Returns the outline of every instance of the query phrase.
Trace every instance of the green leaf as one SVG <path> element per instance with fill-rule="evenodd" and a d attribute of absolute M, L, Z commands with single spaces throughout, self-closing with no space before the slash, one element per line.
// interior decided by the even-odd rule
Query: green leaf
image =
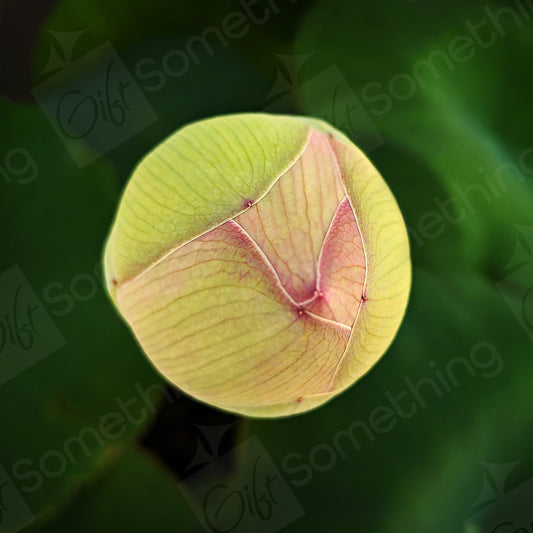
<path fill-rule="evenodd" d="M 0 457 L 0 463 L 22 493 L 33 513 L 38 516 L 54 509 L 71 496 L 81 482 L 90 479 L 105 465 L 113 460 L 117 447 L 135 438 L 151 419 L 161 390 L 161 380 L 150 367 L 110 305 L 103 287 L 101 251 L 119 193 L 116 177 L 108 163 L 97 162 L 80 172 L 42 113 L 34 107 L 15 106 L 1 101 L 0 112 L 5 127 L 0 134 L 0 154 L 12 181 L 1 182 L 0 221 L 2 244 L 0 255 L 1 283 L 15 264 L 25 278 L 20 282 L 23 296 L 36 293 L 30 300 L 50 322 L 37 322 L 33 345 L 25 352 L 9 344 L 3 346 L 0 369 L 3 375 L 12 378 L 0 387 L 0 415 L 4 426 Z M 131 401 L 135 422 L 124 419 L 109 439 L 104 434 L 111 413 L 121 412 L 120 401 Z M 2 287 L 2 298 L 9 316 L 17 286 L 7 280 Z M 30 365 L 23 372 L 11 376 L 10 357 L 27 357 Z M 52 352 L 43 344 L 46 337 L 55 342 Z M 18 181 L 31 180 L 25 184 Z"/>
<path fill-rule="evenodd" d="M 41 532 L 69 532 L 92 533 L 96 531 L 137 532 L 151 531 L 156 532 L 177 531 L 200 532 L 201 528 L 191 509 L 179 489 L 177 480 L 172 477 L 157 460 L 142 450 L 132 448 L 124 452 L 113 465 L 92 484 L 81 489 L 65 512 L 36 529 Z"/>

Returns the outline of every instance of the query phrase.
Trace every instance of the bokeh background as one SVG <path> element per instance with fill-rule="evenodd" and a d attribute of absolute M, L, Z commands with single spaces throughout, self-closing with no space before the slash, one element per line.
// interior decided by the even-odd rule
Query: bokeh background
<path fill-rule="evenodd" d="M 0 10 L 0 532 L 30 531 L 219 532 L 409 532 L 526 533 L 533 522 L 533 143 L 531 89 L 533 82 L 533 1 L 393 0 L 204 0 L 200 1 L 2 0 Z M 190 121 L 219 114 L 245 111 L 289 112 L 325 118 L 364 148 L 395 194 L 409 230 L 414 271 L 412 294 L 406 317 L 391 348 L 373 370 L 348 391 L 313 413 L 282 420 L 246 420 L 202 406 L 166 384 L 150 365 L 105 295 L 101 280 L 101 252 L 121 191 L 137 161 L 171 132 Z"/>

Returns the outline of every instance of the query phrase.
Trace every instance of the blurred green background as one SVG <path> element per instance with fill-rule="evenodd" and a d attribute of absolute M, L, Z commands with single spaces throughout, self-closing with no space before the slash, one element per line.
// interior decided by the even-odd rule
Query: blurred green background
<path fill-rule="evenodd" d="M 403 0 L 332 0 L 104 1 L 100 0 L 20 1 L 0 4 L 0 531 L 249 532 L 407 532 L 530 533 L 533 521 L 533 100 L 533 1 L 506 2 Z M 105 296 L 101 281 L 101 252 L 121 191 L 137 161 L 168 134 L 194 119 L 240 111 L 289 112 L 324 117 L 364 149 L 396 195 L 409 230 L 414 271 L 412 296 L 404 322 L 389 352 L 368 375 L 341 396 L 310 414 L 282 420 L 246 420 L 202 406 L 164 383 L 150 365 Z"/>

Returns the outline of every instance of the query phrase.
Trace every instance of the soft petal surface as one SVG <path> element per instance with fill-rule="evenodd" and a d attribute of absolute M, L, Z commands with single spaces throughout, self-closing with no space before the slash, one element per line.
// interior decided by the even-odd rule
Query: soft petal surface
<path fill-rule="evenodd" d="M 318 264 L 318 277 L 316 297 L 307 307 L 311 312 L 341 323 L 351 328 L 356 320 L 360 305 L 365 289 L 366 262 L 364 248 L 352 207 L 348 198 L 344 198 L 338 207 L 330 227 L 325 237 Z"/>
<path fill-rule="evenodd" d="M 141 163 L 126 191 L 105 251 L 106 277 L 113 299 L 156 369 L 184 391 L 206 403 L 251 416 L 281 416 L 302 412 L 322 404 L 361 377 L 377 362 L 392 340 L 403 316 L 410 287 L 409 249 L 405 227 L 394 197 L 368 158 L 338 131 L 317 119 L 260 115 L 239 115 L 206 120 L 185 128 L 165 142 Z"/>
<path fill-rule="evenodd" d="M 266 197 L 236 219 L 257 243 L 274 267 L 283 285 L 297 302 L 304 302 L 312 297 L 317 285 L 317 264 L 325 237 L 339 203 L 345 195 L 333 153 L 327 136 L 317 131 L 313 130 L 306 148 L 299 159 L 276 183 Z"/>
<path fill-rule="evenodd" d="M 127 186 L 117 214 L 106 255 L 106 273 L 108 286 L 112 295 L 115 285 L 140 274 L 171 251 L 202 233 L 217 226 L 245 209 L 248 202 L 255 202 L 269 190 L 273 182 L 293 164 L 307 143 L 309 131 L 304 125 L 292 119 L 261 114 L 248 115 L 244 114 L 223 116 L 198 122 L 179 130 L 151 152 L 139 165 Z"/>
<path fill-rule="evenodd" d="M 302 312 L 287 294 L 272 268 L 256 245 L 235 221 L 229 221 L 174 252 L 145 274 L 118 288 L 117 301 L 125 317 L 132 326 L 140 343 L 161 372 L 188 392 L 203 400 L 215 403 L 234 402 L 244 405 L 257 405 L 288 401 L 301 402 L 306 395 L 327 390 L 337 363 L 344 353 L 350 333 L 349 329 Z"/>

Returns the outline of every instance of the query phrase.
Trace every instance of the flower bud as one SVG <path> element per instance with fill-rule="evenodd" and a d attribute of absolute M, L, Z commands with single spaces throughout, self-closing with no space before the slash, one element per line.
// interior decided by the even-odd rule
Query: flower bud
<path fill-rule="evenodd" d="M 105 250 L 105 274 L 110 295 L 149 359 L 160 373 L 186 393 L 210 405 L 249 416 L 268 417 L 296 414 L 319 406 L 355 382 L 373 366 L 391 343 L 406 309 L 411 273 L 406 227 L 393 195 L 370 161 L 344 135 L 322 121 L 302 117 L 259 114 L 239 114 L 208 119 L 183 127 L 148 154 L 135 170 L 125 190 Z"/>

